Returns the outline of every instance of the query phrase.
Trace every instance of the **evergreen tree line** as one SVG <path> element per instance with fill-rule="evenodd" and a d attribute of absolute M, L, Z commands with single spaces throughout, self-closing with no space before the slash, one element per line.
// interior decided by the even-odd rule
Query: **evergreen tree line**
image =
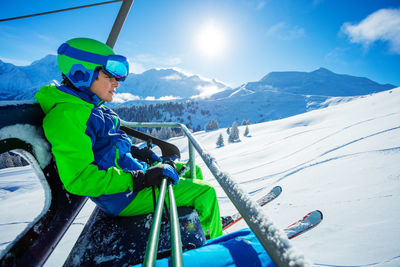
<path fill-rule="evenodd" d="M 218 129 L 219 127 L 217 120 L 213 120 L 211 121 L 205 125 L 205 131 L 209 131 Z"/>
<path fill-rule="evenodd" d="M 19 155 L 12 152 L 7 152 L 0 154 L 0 169 L 6 168 L 10 168 L 15 167 L 26 166 L 30 164 L 24 159 L 24 158 Z"/>
<path fill-rule="evenodd" d="M 171 121 L 183 123 L 190 129 L 194 131 L 198 131 L 205 129 L 206 131 L 219 129 L 219 126 L 217 120 L 212 120 L 204 126 L 199 124 L 193 119 L 195 114 L 199 116 L 209 116 L 211 111 L 202 109 L 197 101 L 186 101 L 184 102 L 171 102 L 142 105 L 134 105 L 127 107 L 119 107 L 112 109 L 124 120 L 138 122 L 171 122 Z M 243 120 L 241 125 L 249 125 L 251 121 L 247 120 Z"/>
<path fill-rule="evenodd" d="M 141 128 L 137 130 L 147 133 L 145 134 L 147 134 L 160 139 L 166 140 L 174 137 L 183 136 L 183 131 L 179 128 L 160 127 L 158 128 Z M 137 143 L 143 142 L 144 141 L 134 138 L 132 141 L 134 144 Z"/>
<path fill-rule="evenodd" d="M 169 102 L 165 103 L 161 103 L 146 105 L 134 105 L 127 107 L 120 107 L 112 109 L 123 119 L 129 121 L 147 122 L 154 121 L 160 121 L 164 117 L 163 114 L 169 114 L 170 116 L 181 117 L 184 115 L 183 111 L 185 110 L 184 103 L 178 102 Z"/>
<path fill-rule="evenodd" d="M 113 109 L 122 119 L 127 121 L 146 122 L 170 122 L 172 121 L 181 123 L 185 123 L 188 128 L 197 131 L 201 130 L 201 126 L 192 121 L 192 115 L 196 114 L 198 110 L 203 116 L 209 114 L 209 111 L 205 110 L 199 108 L 198 102 L 194 101 L 188 101 L 184 102 L 170 102 L 153 104 L 145 105 L 134 105 L 127 107 L 118 107 Z"/>

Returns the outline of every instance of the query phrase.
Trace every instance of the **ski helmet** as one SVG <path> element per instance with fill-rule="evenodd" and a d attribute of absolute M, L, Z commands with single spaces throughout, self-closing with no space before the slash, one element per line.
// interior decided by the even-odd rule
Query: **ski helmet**
<path fill-rule="evenodd" d="M 101 69 L 110 77 L 114 77 L 119 81 L 123 81 L 129 73 L 129 65 L 127 60 L 124 56 L 116 55 L 112 48 L 103 43 L 93 39 L 87 38 L 75 38 L 67 41 L 61 45 L 58 49 L 57 63 L 60 70 L 71 82 L 76 87 L 80 89 L 89 88 L 97 77 L 98 75 L 98 70 Z"/>

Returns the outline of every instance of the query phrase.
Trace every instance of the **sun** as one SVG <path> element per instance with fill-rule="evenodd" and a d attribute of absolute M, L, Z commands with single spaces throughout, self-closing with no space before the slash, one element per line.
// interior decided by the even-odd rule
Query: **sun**
<path fill-rule="evenodd" d="M 223 53 L 226 48 L 226 39 L 225 34 L 221 27 L 216 24 L 217 23 L 212 22 L 208 22 L 203 25 L 200 29 L 197 36 L 196 41 L 197 46 L 202 55 L 211 58 L 215 58 L 219 57 Z"/>

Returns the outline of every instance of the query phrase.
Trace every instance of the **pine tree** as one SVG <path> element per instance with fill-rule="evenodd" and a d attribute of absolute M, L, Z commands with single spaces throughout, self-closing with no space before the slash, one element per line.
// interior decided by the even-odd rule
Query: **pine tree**
<path fill-rule="evenodd" d="M 249 134 L 249 131 L 248 124 L 245 129 L 244 135 L 246 138 Z"/>
<path fill-rule="evenodd" d="M 155 128 L 153 128 L 151 132 L 151 136 L 159 138 L 157 137 L 159 137 L 159 133 L 157 129 Z"/>
<path fill-rule="evenodd" d="M 221 132 L 218 138 L 216 143 L 217 147 L 221 147 L 224 146 L 224 140 Z"/>
<path fill-rule="evenodd" d="M 167 131 L 168 130 L 164 127 L 162 127 L 159 134 L 159 138 L 165 140 L 169 138 Z"/>
<path fill-rule="evenodd" d="M 242 125 L 241 123 L 242 126 L 249 125 L 251 124 L 249 120 L 242 120 Z"/>
<path fill-rule="evenodd" d="M 239 135 L 239 131 L 238 126 L 236 121 L 235 121 L 232 126 L 230 132 L 228 140 L 228 142 L 232 143 L 239 140 L 240 139 Z"/>
<path fill-rule="evenodd" d="M 219 128 L 218 122 L 215 120 L 213 120 L 209 122 L 205 125 L 205 129 L 206 131 L 215 130 Z"/>
<path fill-rule="evenodd" d="M 0 168 L 10 168 L 15 167 L 13 162 L 11 154 L 8 152 L 7 152 L 0 155 Z"/>

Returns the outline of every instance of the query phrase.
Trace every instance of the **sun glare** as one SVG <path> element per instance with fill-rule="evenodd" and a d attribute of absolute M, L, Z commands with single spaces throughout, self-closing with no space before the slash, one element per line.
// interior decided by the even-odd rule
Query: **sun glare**
<path fill-rule="evenodd" d="M 220 56 L 224 52 L 226 44 L 226 39 L 223 30 L 214 23 L 210 23 L 212 22 L 206 24 L 201 28 L 199 32 L 196 40 L 198 48 L 202 54 L 202 55 L 206 56 L 210 58 L 215 58 Z"/>

